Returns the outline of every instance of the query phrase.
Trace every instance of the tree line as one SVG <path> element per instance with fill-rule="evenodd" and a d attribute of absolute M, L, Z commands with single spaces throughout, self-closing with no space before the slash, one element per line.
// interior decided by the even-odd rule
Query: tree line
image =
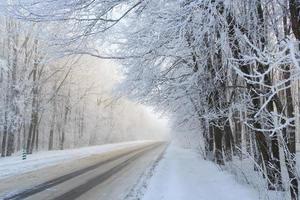
<path fill-rule="evenodd" d="M 29 154 L 42 150 L 56 150 L 101 144 L 141 139 L 150 139 L 157 138 L 158 132 L 162 131 L 162 127 L 155 127 L 148 121 L 152 117 L 141 107 L 118 95 L 112 93 L 112 88 L 116 83 L 120 76 L 113 63 L 109 62 L 103 62 L 81 55 L 66 55 L 58 56 L 59 49 L 51 42 L 50 35 L 54 34 L 53 27 L 32 22 L 26 22 L 12 17 L 1 15 L 0 20 L 0 71 L 0 89 L 1 93 L 0 100 L 0 151 L 1 157 L 10 156 L 17 152 L 23 151 Z"/>
<path fill-rule="evenodd" d="M 296 1 L 282 1 L 270 2 L 261 0 L 245 1 L 190 1 L 164 1 L 148 3 L 141 8 L 143 12 L 136 14 L 136 19 L 126 37 L 125 51 L 133 52 L 134 58 L 129 58 L 124 64 L 129 70 L 127 74 L 128 88 L 136 96 L 170 113 L 173 117 L 176 127 L 178 124 L 198 132 L 202 137 L 202 143 L 204 151 L 204 157 L 220 165 L 233 161 L 235 157 L 249 157 L 254 160 L 253 169 L 264 177 L 268 190 L 285 191 L 290 191 L 290 199 L 298 199 L 298 176 L 296 162 L 296 137 L 299 137 L 299 101 L 299 32 L 300 28 L 299 13 L 300 4 Z M 286 170 L 288 177 L 283 175 Z"/>

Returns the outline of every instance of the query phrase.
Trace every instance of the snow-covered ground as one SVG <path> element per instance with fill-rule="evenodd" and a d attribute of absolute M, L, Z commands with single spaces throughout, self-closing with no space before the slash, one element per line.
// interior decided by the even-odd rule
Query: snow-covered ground
<path fill-rule="evenodd" d="M 241 200 L 239 199 L 248 200 L 255 200 L 260 199 L 258 193 L 248 185 L 240 185 L 229 172 L 219 170 L 216 165 L 211 162 L 203 160 L 198 153 L 190 149 L 185 149 L 172 142 L 166 152 L 163 158 L 157 167 L 154 175 L 151 179 L 147 191 L 144 196 L 143 200 L 219 200 Z"/>
<path fill-rule="evenodd" d="M 90 156 L 94 154 L 99 154 L 108 152 L 114 150 L 119 150 L 125 148 L 143 145 L 148 143 L 152 143 L 154 141 L 135 141 L 131 142 L 127 142 L 111 144 L 96 146 L 87 147 L 76 149 L 48 151 L 42 152 L 38 152 L 31 155 L 27 155 L 27 159 L 23 161 L 21 155 L 15 155 L 11 157 L 0 158 L 0 180 L 4 178 L 32 171 L 57 164 L 65 161 L 69 161 L 86 157 Z"/>

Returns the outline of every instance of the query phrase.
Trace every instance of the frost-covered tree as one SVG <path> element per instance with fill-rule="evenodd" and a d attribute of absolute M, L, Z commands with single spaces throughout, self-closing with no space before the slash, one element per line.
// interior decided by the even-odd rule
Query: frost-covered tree
<path fill-rule="evenodd" d="M 158 133 L 167 128 L 159 127 L 156 133 L 148 134 L 153 128 L 153 124 L 140 122 L 154 119 L 151 114 L 140 115 L 146 112 L 141 107 L 129 102 L 124 98 L 116 95 L 111 91 L 121 77 L 118 73 L 114 64 L 110 62 L 104 62 L 80 55 L 58 55 L 62 48 L 54 44 L 53 38 L 47 35 L 54 34 L 52 24 L 48 26 L 46 24 L 42 27 L 35 23 L 21 21 L 10 16 L 1 16 L 0 26 L 5 30 L 0 34 L 1 62 L 1 83 L 0 88 L 2 95 L 0 99 L 1 110 L 0 114 L 1 120 L 0 126 L 1 154 L 3 158 L 21 150 L 25 151 L 29 154 L 39 150 L 47 150 L 72 148 L 84 146 L 146 138 L 150 139 L 158 138 Z M 137 130 L 146 129 L 137 134 Z"/>

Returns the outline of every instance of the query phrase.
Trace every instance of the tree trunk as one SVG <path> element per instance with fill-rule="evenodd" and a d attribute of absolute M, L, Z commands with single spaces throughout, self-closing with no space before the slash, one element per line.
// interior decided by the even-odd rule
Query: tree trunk
<path fill-rule="evenodd" d="M 36 151 L 38 151 L 39 145 L 39 129 L 37 125 L 36 132 L 36 136 L 35 147 Z"/>
<path fill-rule="evenodd" d="M 299 200 L 298 181 L 296 167 L 296 141 L 295 124 L 294 119 L 286 128 L 283 132 L 286 145 L 285 151 L 286 163 L 287 168 L 289 177 L 291 200 Z M 300 2 L 296 0 L 289 0 L 290 19 L 292 28 L 294 35 L 298 42 L 300 42 Z M 284 79 L 288 81 L 285 84 L 287 89 L 285 90 L 286 94 L 286 109 L 287 117 L 291 119 L 295 117 L 294 112 L 293 101 L 291 87 L 291 79 L 290 81 L 291 76 L 290 72 L 291 68 L 290 66 L 286 66 L 286 70 L 284 73 Z M 286 22 L 284 20 L 284 25 L 285 35 L 288 35 Z M 300 49 L 300 47 L 298 43 L 298 52 Z M 286 20 L 286 18 L 283 19 Z"/>
<path fill-rule="evenodd" d="M 54 143 L 53 139 L 54 140 L 53 136 L 54 128 L 51 127 L 50 130 L 49 137 L 48 150 L 52 150 L 53 148 L 53 141 Z"/>
<path fill-rule="evenodd" d="M 259 171 L 259 165 L 262 168 L 263 167 L 262 158 L 259 152 L 255 137 L 255 135 L 250 129 L 251 133 L 251 138 L 252 144 L 251 142 L 252 146 L 253 156 L 255 162 L 254 165 L 254 171 Z"/>
<path fill-rule="evenodd" d="M 298 181 L 296 165 L 296 139 L 295 124 L 294 120 L 290 122 L 283 134 L 285 141 L 286 147 L 285 149 L 286 165 L 289 177 L 290 187 L 291 199 L 294 200 L 298 200 Z M 294 110 L 292 93 L 291 89 L 290 72 L 290 68 L 288 65 L 287 68 L 285 72 L 285 80 L 289 80 L 286 83 L 286 107 L 287 117 L 290 119 L 294 118 Z"/>
<path fill-rule="evenodd" d="M 207 121 L 206 119 L 200 119 L 201 121 L 202 132 L 204 141 L 205 153 L 205 159 L 212 160 L 213 160 L 213 143 L 212 134 Z"/>
<path fill-rule="evenodd" d="M 281 191 L 283 190 L 282 182 L 282 178 L 280 160 L 280 154 L 278 140 L 278 133 L 276 132 L 270 136 L 271 144 L 271 157 L 272 155 L 271 162 L 272 168 L 270 169 L 272 172 L 272 178 L 270 181 L 273 186 L 269 189 Z M 274 102 L 276 106 L 275 98 L 277 98 L 277 95 L 271 99 L 268 103 L 266 107 L 268 112 L 271 113 L 275 111 L 274 106 Z M 265 85 L 272 87 L 272 82 L 270 74 L 266 74 L 268 75 L 265 75 L 264 80 Z M 258 66 L 260 66 L 262 73 L 266 71 L 269 67 L 270 66 L 265 66 L 261 64 Z M 266 88 L 265 91 L 266 94 L 271 94 L 270 88 Z M 273 121 L 272 116 L 268 116 L 270 122 L 272 122 Z M 276 126 L 275 125 L 275 124 L 271 124 L 271 127 L 266 127 L 271 129 Z M 268 99 L 268 95 L 264 100 L 265 101 Z M 280 101 L 280 99 L 276 99 L 276 101 Z M 280 108 L 276 107 L 278 108 L 276 109 L 282 109 Z"/>
<path fill-rule="evenodd" d="M 213 125 L 214 138 L 215 146 L 215 152 L 214 150 L 215 158 L 215 162 L 220 165 L 224 165 L 225 164 L 224 162 L 222 148 L 222 142 L 223 132 L 221 128 L 216 125 Z"/>
<path fill-rule="evenodd" d="M 14 151 L 15 147 L 14 140 L 15 142 L 15 134 L 12 127 L 11 127 L 8 129 L 12 131 L 9 131 L 8 135 L 7 146 L 6 156 L 11 156 Z"/>
<path fill-rule="evenodd" d="M 37 77 L 39 61 L 38 54 L 38 41 L 36 38 L 34 41 L 34 60 L 32 72 L 32 85 L 33 83 L 32 90 L 32 102 L 31 119 L 30 124 L 29 135 L 28 140 L 30 140 L 30 142 L 28 144 L 27 149 L 30 151 L 26 151 L 30 154 L 32 154 L 36 139 L 37 132 L 39 109 L 38 104 L 39 106 L 38 99 L 38 90 L 39 92 Z"/>
<path fill-rule="evenodd" d="M 21 131 L 23 126 L 21 126 L 18 131 L 17 138 L 17 143 L 16 150 L 17 152 L 21 150 Z"/>
<path fill-rule="evenodd" d="M 225 156 L 225 160 L 228 161 L 232 161 L 232 144 L 233 140 L 232 131 L 230 125 L 229 120 L 226 120 L 224 127 L 224 134 L 225 132 L 224 137 L 225 143 L 224 147 L 225 145 L 225 152 L 224 150 Z"/>
<path fill-rule="evenodd" d="M 32 154 L 35 142 L 37 129 L 38 117 L 38 115 L 36 111 L 35 110 L 32 114 L 31 123 L 30 127 L 31 127 L 32 134 L 29 150 L 29 154 Z"/>
<path fill-rule="evenodd" d="M 271 141 L 272 157 L 272 164 L 274 168 L 273 172 L 273 176 L 274 180 L 270 182 L 274 183 L 274 190 L 282 191 L 283 190 L 282 181 L 281 169 L 280 160 L 280 155 L 278 139 L 277 133 L 273 133 L 275 134 L 271 137 Z"/>
<path fill-rule="evenodd" d="M 237 155 L 241 161 L 242 157 L 242 125 L 240 115 L 239 117 L 238 112 L 235 112 L 234 117 L 234 125 L 235 141 L 235 146 L 234 151 L 236 156 Z"/>
<path fill-rule="evenodd" d="M 213 129 L 213 125 L 209 124 L 208 126 L 209 126 L 207 134 L 206 141 L 207 146 L 206 147 L 207 156 L 209 160 L 213 160 L 214 143 L 214 136 Z"/>
<path fill-rule="evenodd" d="M 5 157 L 6 155 L 7 138 L 7 120 L 6 118 L 7 114 L 5 111 L 5 119 L 3 131 L 2 144 L 2 146 L 1 157 Z"/>
<path fill-rule="evenodd" d="M 55 128 L 56 114 L 57 109 L 56 100 L 56 93 L 55 95 L 56 88 L 56 84 L 53 85 L 53 90 L 54 94 L 53 92 L 52 107 L 52 111 L 50 130 L 49 135 L 48 150 L 53 150 L 54 140 L 54 132 Z"/>

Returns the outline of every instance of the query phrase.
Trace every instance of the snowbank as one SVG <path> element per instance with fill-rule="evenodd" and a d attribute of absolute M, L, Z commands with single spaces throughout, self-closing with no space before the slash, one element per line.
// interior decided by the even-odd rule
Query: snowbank
<path fill-rule="evenodd" d="M 227 172 L 219 170 L 216 165 L 211 162 L 203 160 L 198 154 L 190 149 L 185 149 L 173 143 L 171 143 L 164 157 L 161 161 L 156 170 L 156 172 L 150 181 L 149 188 L 144 197 L 143 200 L 215 200 L 241 200 L 239 199 L 248 200 L 254 200 L 259 199 L 259 195 L 247 185 L 241 185 L 234 180 L 234 177 Z"/>
<path fill-rule="evenodd" d="M 23 161 L 21 155 L 18 155 L 10 157 L 0 158 L 0 179 L 1 179 L 35 170 L 60 163 L 61 162 L 68 161 L 90 156 L 94 154 L 99 154 L 111 151 L 146 144 L 154 141 L 134 141 L 132 142 L 127 142 L 121 143 L 109 144 L 98 146 L 86 147 L 77 149 L 61 150 L 39 152 L 31 155 L 27 155 L 27 159 Z"/>

